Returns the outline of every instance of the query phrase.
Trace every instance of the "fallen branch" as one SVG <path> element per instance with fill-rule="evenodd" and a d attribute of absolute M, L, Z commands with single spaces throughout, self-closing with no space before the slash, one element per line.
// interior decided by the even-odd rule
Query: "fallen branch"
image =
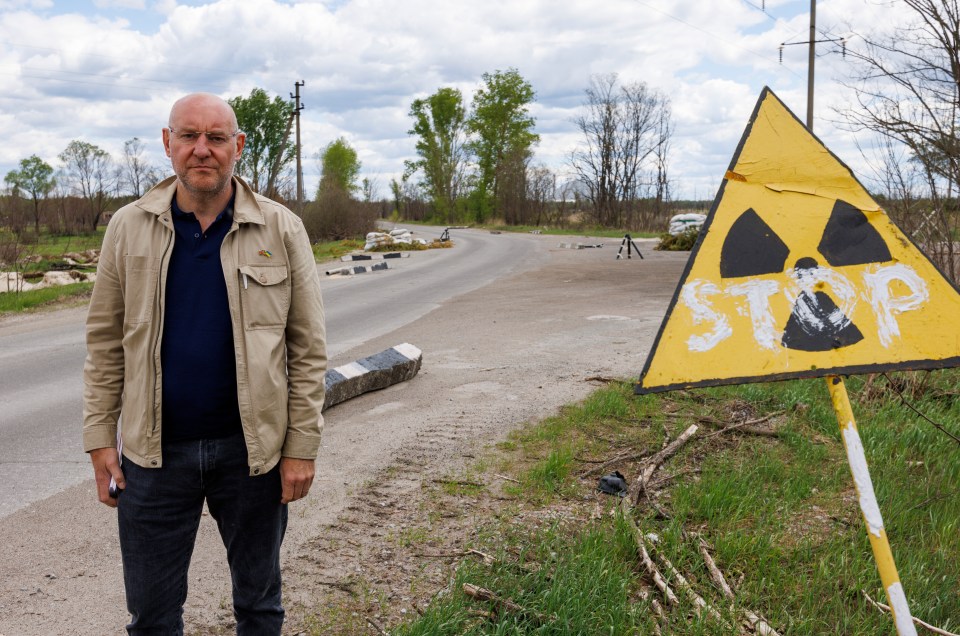
<path fill-rule="evenodd" d="M 915 617 L 911 617 L 914 623 L 936 634 L 943 636 L 960 636 L 960 635 L 935 627 Z M 886 605 L 873 600 L 865 590 L 861 590 L 866 599 L 870 603 L 880 611 L 890 613 L 890 607 Z"/>
<path fill-rule="evenodd" d="M 389 636 L 388 632 L 371 618 L 366 616 L 367 623 L 377 630 L 378 634 L 382 636 Z"/>
<path fill-rule="evenodd" d="M 643 459 L 650 456 L 648 452 L 625 452 L 617 455 L 607 460 L 603 460 L 596 465 L 583 470 L 578 474 L 581 478 L 586 477 L 592 474 L 604 471 L 619 464 L 639 459 Z"/>
<path fill-rule="evenodd" d="M 640 553 L 642 563 L 656 586 L 661 592 L 666 600 L 671 605 L 679 605 L 679 600 L 653 562 L 646 548 L 646 542 L 631 513 L 631 507 L 626 498 L 621 503 L 624 513 L 624 517 L 628 522 L 634 535 L 635 542 Z"/>
<path fill-rule="evenodd" d="M 486 565 L 493 565 L 496 561 L 495 557 L 481 551 L 474 549 L 469 549 L 465 554 L 470 555 L 479 556 Z"/>
<path fill-rule="evenodd" d="M 660 626 L 660 621 L 666 622 L 667 618 L 665 612 L 660 604 L 656 599 L 651 597 L 649 589 L 645 586 L 641 586 L 638 593 L 641 599 L 649 602 L 655 616 L 658 620 L 653 623 L 655 636 L 662 636 L 662 630 Z"/>
<path fill-rule="evenodd" d="M 605 383 L 615 382 L 619 380 L 616 378 L 612 378 L 604 376 L 592 376 L 584 379 L 585 382 L 594 381 Z"/>
<path fill-rule="evenodd" d="M 730 626 L 723 618 L 716 609 L 711 606 L 706 600 L 697 593 L 686 579 L 664 555 L 658 552 L 657 557 L 665 569 L 669 572 L 676 583 L 687 595 L 694 604 L 701 612 L 705 612 L 725 627 L 730 628 Z M 643 537 L 644 541 L 649 541 L 649 538 Z"/>
<path fill-rule="evenodd" d="M 711 578 L 721 591 L 726 598 L 732 602 L 735 602 L 735 596 L 732 590 L 727 583 L 722 573 L 709 553 L 706 542 L 701 538 L 699 544 L 699 548 L 700 552 L 703 557 Z M 778 632 L 773 628 L 760 616 L 748 609 L 743 609 L 743 613 L 754 632 L 760 636 L 780 636 Z"/>
<path fill-rule="evenodd" d="M 762 429 L 752 428 L 756 425 L 767 421 L 785 412 L 783 409 L 758 419 L 744 421 L 740 423 L 727 426 L 720 430 L 703 437 L 706 439 L 729 432 L 733 430 L 740 430 L 743 432 L 752 432 L 756 434 L 769 435 L 776 435 L 776 431 L 771 431 L 767 429 Z"/>
<path fill-rule="evenodd" d="M 639 503 L 641 497 L 645 492 L 648 485 L 653 474 L 660 465 L 675 454 L 688 440 L 694 436 L 698 429 L 698 425 L 694 424 L 689 427 L 675 440 L 658 452 L 645 460 L 645 466 L 638 477 L 631 486 L 629 492 L 628 496 L 631 502 L 635 504 Z"/>
<path fill-rule="evenodd" d="M 502 598 L 490 590 L 464 582 L 462 588 L 465 593 L 472 598 L 477 600 L 490 602 L 499 610 L 503 609 L 529 617 L 536 619 L 540 623 L 548 622 L 545 616 L 537 612 L 525 608 L 508 599 Z"/>
<path fill-rule="evenodd" d="M 469 486 L 476 487 L 485 487 L 485 484 L 480 483 L 471 481 L 454 480 L 442 479 L 433 479 L 432 482 L 447 485 Z"/>
<path fill-rule="evenodd" d="M 652 481 L 648 484 L 648 488 L 655 490 L 659 487 L 684 475 L 695 474 L 699 474 L 703 471 L 699 468 L 691 468 L 693 469 L 679 471 L 675 473 L 664 476 Z"/>
<path fill-rule="evenodd" d="M 785 411 L 779 411 L 763 417 L 752 420 L 748 420 L 735 425 L 740 432 L 763 436 L 776 437 L 780 436 L 778 432 L 756 427 L 755 424 L 760 424 L 770 419 L 775 416 L 783 413 Z M 715 427 L 726 428 L 728 424 L 715 418 L 708 416 L 696 416 L 691 414 L 677 413 L 664 413 L 665 416 L 677 419 L 694 419 L 699 423 Z"/>

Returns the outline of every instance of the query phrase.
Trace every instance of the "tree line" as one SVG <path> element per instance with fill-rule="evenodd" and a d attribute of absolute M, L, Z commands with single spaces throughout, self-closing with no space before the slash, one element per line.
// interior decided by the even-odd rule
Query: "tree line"
<path fill-rule="evenodd" d="M 663 222 L 669 201 L 668 157 L 672 132 L 670 101 L 663 93 L 640 81 L 622 85 L 616 73 L 592 76 L 581 110 L 573 122 L 581 135 L 581 142 L 570 152 L 567 163 L 573 176 L 563 181 L 552 169 L 534 163 L 534 148 L 540 140 L 530 109 L 535 99 L 535 89 L 515 69 L 482 74 L 482 85 L 468 107 L 459 88 L 442 87 L 428 97 L 413 100 L 409 113 L 417 158 L 406 162 L 403 178 L 391 182 L 391 193 L 402 216 L 443 223 L 484 222 L 494 217 L 512 225 L 561 225 L 573 219 L 585 224 L 630 229 L 650 229 Z"/>
<path fill-rule="evenodd" d="M 532 85 L 513 68 L 485 74 L 468 108 L 460 89 L 445 87 L 412 102 L 409 113 L 417 158 L 406 162 L 403 176 L 390 182 L 391 201 L 375 201 L 378 184 L 360 177 L 362 167 L 355 149 L 341 136 L 315 154 L 321 173 L 318 189 L 302 212 L 314 240 L 348 238 L 372 229 L 376 218 L 396 212 L 399 217 L 445 224 L 499 219 L 509 224 L 560 225 L 579 214 L 582 222 L 605 226 L 633 228 L 652 223 L 669 199 L 667 163 L 671 125 L 668 99 L 641 82 L 620 86 L 616 75 L 595 76 L 587 90 L 583 111 L 574 122 L 583 136 L 583 143 L 570 153 L 569 163 L 576 177 L 562 183 L 551 169 L 534 163 L 534 149 L 540 140 L 530 108 L 536 97 Z M 0 223 L 19 237 L 25 232 L 93 233 L 108 211 L 142 195 L 167 172 L 146 161 L 144 142 L 136 137 L 126 141 L 118 159 L 92 142 L 73 139 L 58 157 L 62 164 L 56 169 L 35 154 L 24 159 L 6 175 L 7 196 L 0 200 Z M 297 150 L 290 140 L 294 111 L 286 100 L 255 87 L 248 96 L 229 98 L 247 142 L 235 170 L 259 193 L 288 203 L 294 200 L 295 177 L 290 168 Z"/>

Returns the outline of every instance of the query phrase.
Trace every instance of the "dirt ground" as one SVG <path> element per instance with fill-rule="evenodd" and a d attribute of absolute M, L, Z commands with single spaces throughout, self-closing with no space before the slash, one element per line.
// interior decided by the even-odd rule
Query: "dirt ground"
<path fill-rule="evenodd" d="M 352 400 L 328 410 L 315 487 L 305 500 L 293 504 L 283 555 L 285 604 L 289 612 L 284 634 L 376 634 L 367 619 L 386 627 L 409 615 L 445 587 L 466 541 L 494 513 L 498 483 L 491 483 L 483 495 L 451 494 L 450 481 L 469 480 L 469 469 L 514 428 L 555 413 L 562 404 L 582 399 L 598 385 L 591 377 L 637 377 L 689 253 L 654 253 L 651 242 L 639 242 L 646 259 L 616 260 L 617 240 L 600 249 L 560 250 L 558 238 L 543 236 L 551 255 L 546 265 L 534 271 L 523 272 L 454 299 L 417 321 L 331 361 L 336 366 L 407 341 L 423 350 L 422 370 L 414 380 Z M 96 503 L 91 481 L 0 520 L 0 636 L 121 634 L 127 617 L 124 607 L 115 513 Z M 185 616 L 188 634 L 231 634 L 233 622 L 224 552 L 212 520 L 204 517 L 194 556 Z"/>

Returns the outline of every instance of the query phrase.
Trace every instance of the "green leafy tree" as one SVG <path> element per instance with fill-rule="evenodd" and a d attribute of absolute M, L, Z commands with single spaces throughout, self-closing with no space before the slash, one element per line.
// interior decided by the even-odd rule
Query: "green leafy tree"
<path fill-rule="evenodd" d="M 517 190 L 523 192 L 524 173 L 534 145 L 539 142 L 539 135 L 533 132 L 535 121 L 529 114 L 529 106 L 534 101 L 535 93 L 531 85 L 514 69 L 483 74 L 484 87 L 477 91 L 472 101 L 472 114 L 467 123 L 468 130 L 472 137 L 468 148 L 476 157 L 478 168 L 478 176 L 474 195 L 477 221 L 481 222 L 490 215 L 495 205 L 515 199 L 511 194 Z M 503 184 L 509 184 L 511 192 L 501 192 Z"/>
<path fill-rule="evenodd" d="M 263 89 L 254 88 L 248 97 L 238 96 L 228 100 L 236 113 L 239 129 L 246 134 L 246 146 L 235 168 L 237 173 L 245 178 L 253 189 L 268 196 L 275 196 L 277 189 L 277 182 L 283 170 L 295 158 L 295 149 L 288 144 L 292 121 L 292 110 L 289 104 L 277 95 L 272 101 Z"/>
<path fill-rule="evenodd" d="M 326 189 L 334 186 L 351 195 L 359 191 L 360 187 L 357 182 L 362 167 L 356 151 L 342 136 L 326 146 L 320 154 L 320 159 L 322 172 L 319 189 L 321 193 Z"/>
<path fill-rule="evenodd" d="M 28 194 L 33 203 L 33 216 L 35 232 L 39 237 L 40 229 L 40 212 L 41 202 L 54 187 L 56 181 L 53 177 L 54 169 L 37 155 L 33 155 L 20 161 L 18 170 L 11 170 L 4 179 L 15 195 Z"/>
<path fill-rule="evenodd" d="M 455 219 L 456 204 L 465 186 L 465 172 L 467 161 L 466 138 L 466 113 L 461 92 L 453 88 L 445 87 L 426 98 L 414 100 L 409 115 L 415 121 L 408 133 L 417 137 L 415 149 L 419 159 L 406 162 L 407 176 L 422 170 L 424 189 L 432 201 L 436 221 L 445 222 Z"/>
<path fill-rule="evenodd" d="M 63 174 L 64 180 L 74 193 L 86 202 L 86 208 L 83 214 L 84 220 L 91 232 L 95 232 L 98 224 L 111 199 L 110 193 L 116 185 L 116 175 L 112 168 L 112 159 L 106 151 L 95 145 L 81 140 L 73 140 L 58 157 L 64 164 Z"/>

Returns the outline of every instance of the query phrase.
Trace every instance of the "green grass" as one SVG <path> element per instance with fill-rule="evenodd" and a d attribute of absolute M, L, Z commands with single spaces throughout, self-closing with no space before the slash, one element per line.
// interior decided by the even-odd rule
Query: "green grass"
<path fill-rule="evenodd" d="M 85 282 L 61 286 L 25 291 L 17 293 L 9 292 L 0 294 L 0 315 L 31 310 L 55 304 L 60 304 L 73 300 L 86 300 L 94 284 Z"/>
<path fill-rule="evenodd" d="M 55 259 L 59 259 L 66 252 L 82 252 L 89 249 L 100 249 L 106 227 L 100 227 L 96 233 L 76 236 L 54 235 L 42 234 L 36 245 L 31 247 L 31 252 Z"/>
<path fill-rule="evenodd" d="M 861 592 L 886 602 L 824 380 L 804 380 L 635 397 L 628 383 L 614 383 L 555 416 L 517 432 L 497 447 L 503 456 L 497 472 L 513 471 L 520 483 L 506 488 L 515 510 L 554 510 L 532 518 L 563 518 L 549 526 L 504 515 L 477 533 L 476 548 L 498 556 L 495 566 L 466 561 L 459 569 L 449 594 L 431 604 L 424 617 L 390 631 L 399 634 L 648 634 L 653 628 L 650 600 L 641 599 L 640 588 L 651 585 L 643 571 L 628 523 L 610 512 L 616 499 L 600 496 L 605 515 L 590 515 L 598 473 L 582 475 L 598 461 L 616 456 L 653 453 L 693 423 L 711 419 L 724 425 L 777 412 L 777 438 L 729 432 L 706 439 L 716 428 L 704 425 L 695 437 L 654 476 L 674 475 L 657 498 L 661 512 L 646 504 L 633 510 L 640 531 L 661 537 L 655 551 L 668 558 L 731 625 L 743 607 L 762 614 L 782 635 L 895 633 L 891 618 L 867 604 Z M 960 445 L 906 408 L 883 377 L 868 382 L 852 377 L 847 383 L 881 511 L 912 615 L 954 633 L 960 626 L 958 579 L 960 556 Z M 960 435 L 960 371 L 891 375 L 896 386 L 913 390 L 915 406 L 956 435 Z M 665 634 L 732 634 L 730 627 L 697 615 L 686 599 L 659 625 Z M 492 608 L 463 594 L 463 582 L 482 586 L 522 606 L 527 612 L 502 611 L 489 618 L 478 617 L 475 610 Z M 733 611 L 710 581 L 696 538 L 702 536 L 738 596 Z M 639 473 L 638 459 L 627 459 L 614 466 L 631 481 Z"/>
<path fill-rule="evenodd" d="M 363 240 L 343 240 L 339 241 L 314 243 L 312 247 L 316 262 L 324 262 L 333 260 L 337 260 L 342 256 L 354 251 L 362 250 L 365 243 Z"/>
<path fill-rule="evenodd" d="M 431 605 L 420 620 L 391 631 L 398 636 L 482 634 L 619 634 L 647 633 L 652 626 L 651 620 L 630 598 L 633 576 L 631 563 L 635 557 L 635 550 L 629 530 L 621 520 L 611 531 L 596 526 L 575 534 L 556 524 L 541 528 L 534 534 L 519 529 L 504 538 L 507 544 L 524 544 L 518 555 L 506 550 L 498 551 L 494 565 L 470 562 L 458 570 L 449 600 Z M 528 613 L 506 612 L 491 621 L 477 618 L 473 611 L 477 609 L 491 610 L 493 605 L 471 601 L 462 591 L 464 584 L 479 585 L 527 609 Z"/>

